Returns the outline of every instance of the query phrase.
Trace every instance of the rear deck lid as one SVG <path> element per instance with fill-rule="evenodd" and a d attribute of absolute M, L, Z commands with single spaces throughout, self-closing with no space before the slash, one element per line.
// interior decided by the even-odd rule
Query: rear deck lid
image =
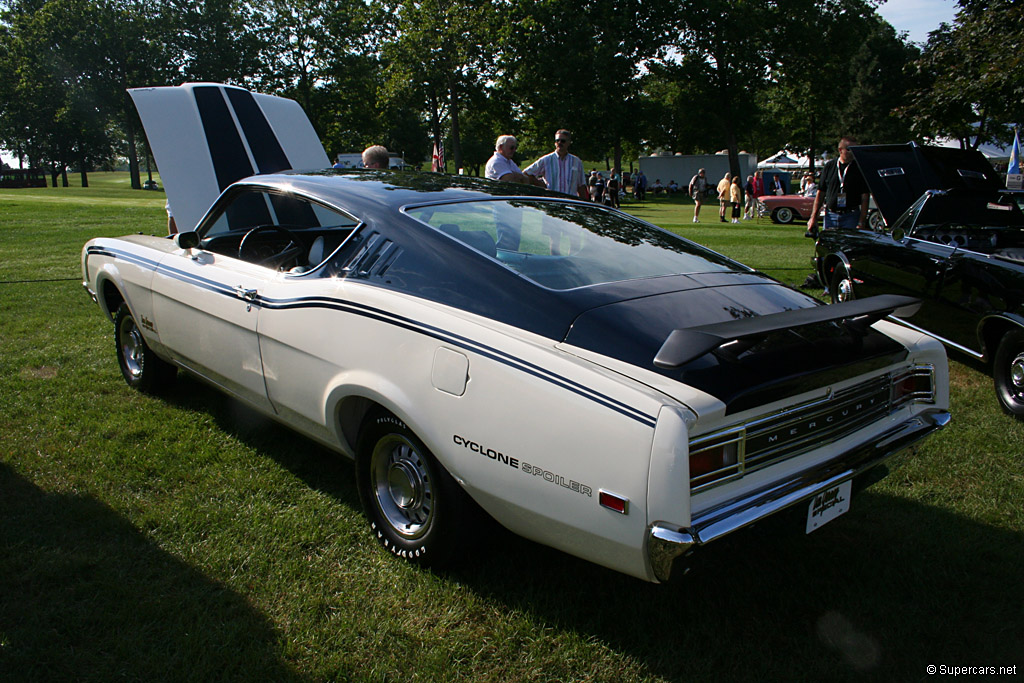
<path fill-rule="evenodd" d="M 843 317 L 840 306 L 822 306 L 815 299 L 758 274 L 718 274 L 690 278 L 707 280 L 707 286 L 620 301 L 588 310 L 576 319 L 564 343 L 651 370 L 721 399 L 731 413 L 854 377 L 900 361 L 907 356 L 906 347 L 870 327 L 871 321 L 912 302 L 901 296 L 878 304 L 874 317 L 867 315 L 871 299 L 855 303 L 859 310 Z M 706 345 L 703 337 L 715 337 Z"/>

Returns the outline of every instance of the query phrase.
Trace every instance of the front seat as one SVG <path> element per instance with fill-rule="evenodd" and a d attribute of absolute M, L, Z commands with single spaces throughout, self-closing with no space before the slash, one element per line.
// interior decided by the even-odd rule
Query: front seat
<path fill-rule="evenodd" d="M 309 271 L 319 265 L 324 259 L 324 249 L 325 241 L 323 236 L 319 236 L 313 241 L 308 254 L 306 266 L 297 266 L 289 270 L 290 273 L 299 274 Z"/>

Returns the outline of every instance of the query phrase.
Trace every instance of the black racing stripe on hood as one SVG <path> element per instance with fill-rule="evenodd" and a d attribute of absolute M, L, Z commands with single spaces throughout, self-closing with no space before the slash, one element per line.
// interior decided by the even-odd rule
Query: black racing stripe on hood
<path fill-rule="evenodd" d="M 228 88 L 226 91 L 260 174 L 275 173 L 293 168 L 265 116 L 251 93 L 240 89 Z"/>
<path fill-rule="evenodd" d="M 219 188 L 222 191 L 237 180 L 253 175 L 254 170 L 250 162 L 240 135 L 219 87 L 213 86 L 203 86 L 192 89 L 202 123 Z"/>

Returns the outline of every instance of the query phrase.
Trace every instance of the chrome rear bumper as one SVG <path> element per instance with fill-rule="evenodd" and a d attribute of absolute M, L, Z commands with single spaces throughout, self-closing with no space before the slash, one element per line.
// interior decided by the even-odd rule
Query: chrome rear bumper
<path fill-rule="evenodd" d="M 668 581 L 675 559 L 703 545 L 799 503 L 806 501 L 821 492 L 857 477 L 947 425 L 951 415 L 942 409 L 922 413 L 888 430 L 876 438 L 790 480 L 753 492 L 745 497 L 733 500 L 701 513 L 695 517 L 688 528 L 673 528 L 656 524 L 648 530 L 647 547 L 648 558 L 655 578 L 659 581 Z"/>

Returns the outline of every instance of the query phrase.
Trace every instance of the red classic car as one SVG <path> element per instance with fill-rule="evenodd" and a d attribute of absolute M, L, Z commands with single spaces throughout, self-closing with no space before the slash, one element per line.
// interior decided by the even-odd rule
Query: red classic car
<path fill-rule="evenodd" d="M 795 194 L 779 195 L 766 195 L 758 197 L 758 205 L 759 215 L 768 215 L 774 223 L 788 224 L 797 219 L 804 221 L 808 220 L 813 209 L 814 197 Z"/>
<path fill-rule="evenodd" d="M 780 196 L 770 195 L 758 196 L 758 211 L 760 216 L 768 215 L 774 223 L 783 224 L 789 224 L 795 220 L 808 221 L 813 208 L 814 197 L 794 194 L 789 194 Z M 884 228 L 884 219 L 877 209 L 873 197 L 869 205 L 868 220 L 869 226 L 876 231 Z"/>

